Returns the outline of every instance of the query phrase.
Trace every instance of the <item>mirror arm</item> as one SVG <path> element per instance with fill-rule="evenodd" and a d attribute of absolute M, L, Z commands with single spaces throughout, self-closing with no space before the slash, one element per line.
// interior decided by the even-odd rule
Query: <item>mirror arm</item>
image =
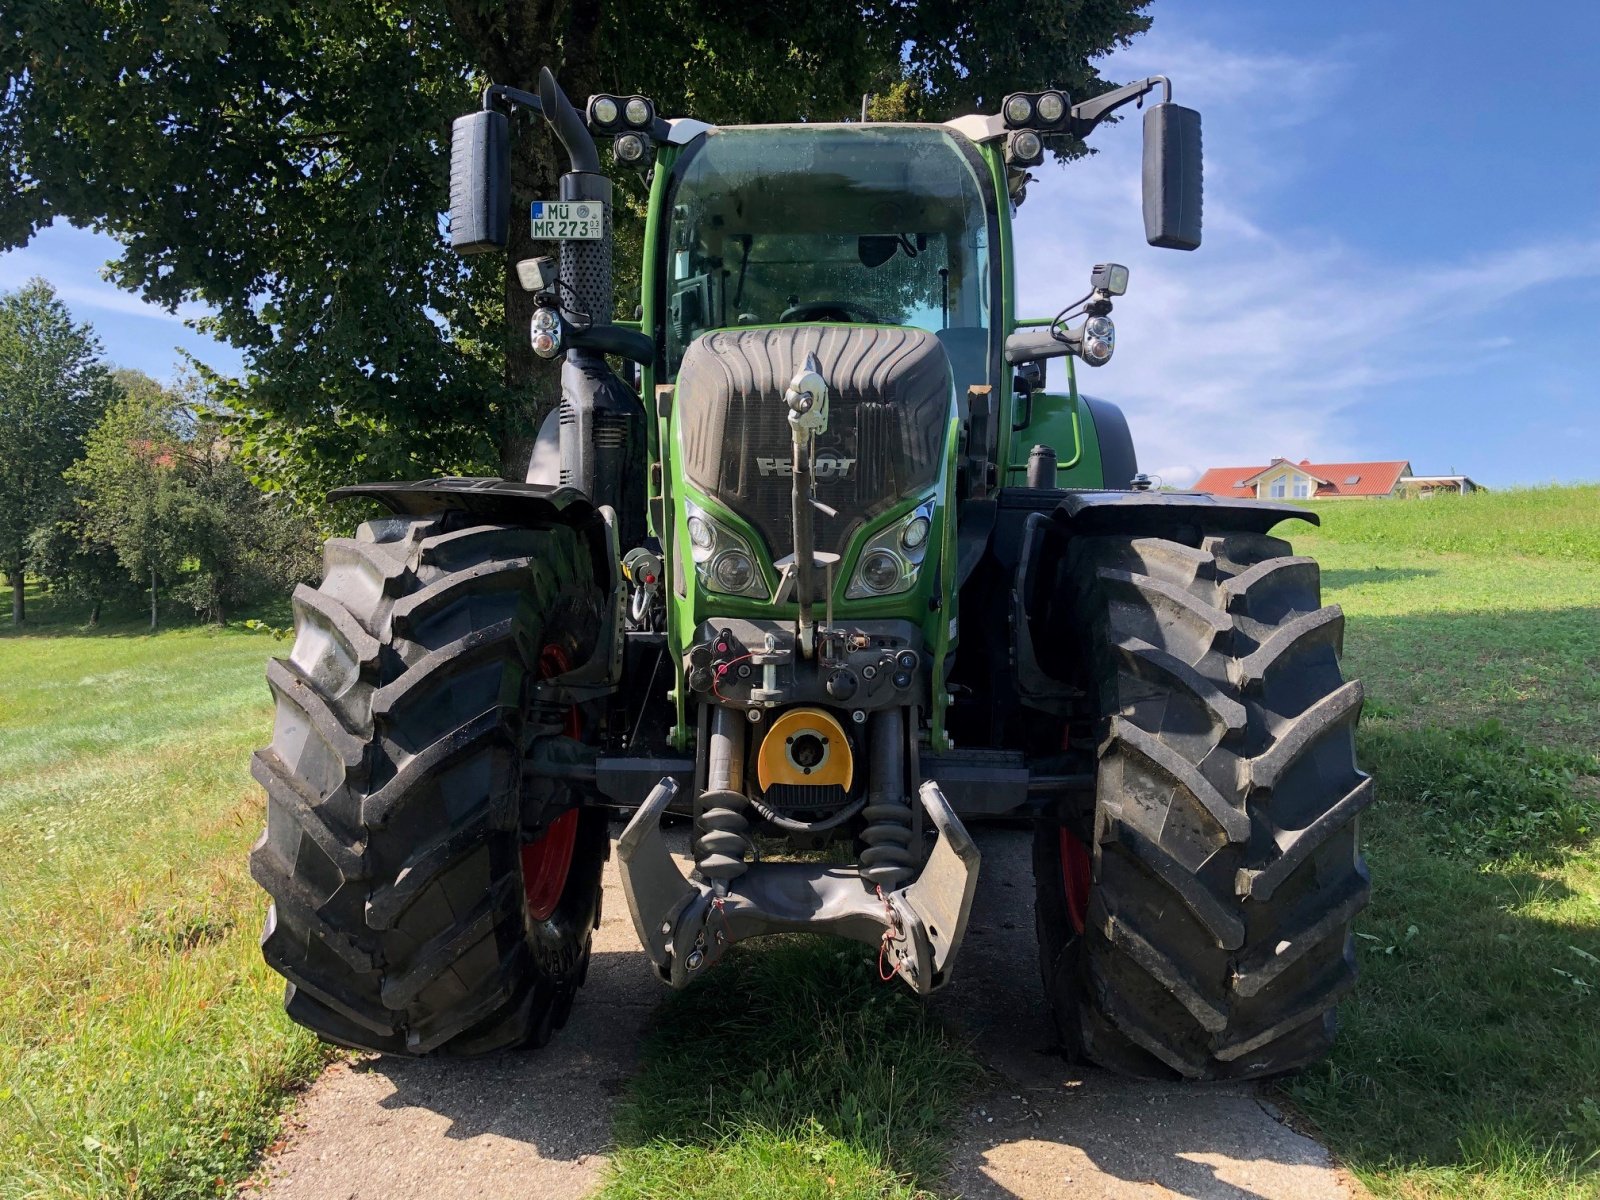
<path fill-rule="evenodd" d="M 1158 75 L 1126 85 L 1075 105 L 1071 109 L 1073 134 L 1080 138 L 1087 136 L 1103 120 L 1117 109 L 1131 102 L 1140 101 L 1159 84 L 1164 88 L 1164 102 L 1170 102 L 1172 93 L 1170 81 L 1167 77 Z"/>
<path fill-rule="evenodd" d="M 513 106 L 521 106 L 543 115 L 544 107 L 539 97 L 530 92 L 500 84 L 491 84 L 485 87 L 482 96 L 482 108 L 486 111 L 498 109 L 507 110 Z M 496 103 L 503 100 L 508 103 Z"/>
<path fill-rule="evenodd" d="M 521 106 L 546 117 L 570 158 L 570 171 L 600 174 L 601 168 L 597 150 L 586 126 L 547 68 L 542 68 L 539 95 L 498 83 L 487 85 L 482 95 L 482 108 L 487 111 Z"/>
<path fill-rule="evenodd" d="M 1005 361 L 1013 366 L 1028 362 L 1038 361 L 1080 353 L 1081 335 L 1078 329 L 1063 330 L 1065 337 L 1058 337 L 1052 329 L 1015 332 L 1006 339 L 1004 350 Z"/>

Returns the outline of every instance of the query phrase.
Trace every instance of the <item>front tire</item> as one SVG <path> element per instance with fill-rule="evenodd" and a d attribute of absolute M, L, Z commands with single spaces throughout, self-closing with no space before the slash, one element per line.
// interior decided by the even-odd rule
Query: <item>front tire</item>
<path fill-rule="evenodd" d="M 581 732 L 572 713 L 542 711 L 530 701 L 533 681 L 588 658 L 598 637 L 603 601 L 582 535 L 561 525 L 545 530 L 478 524 L 462 512 L 368 521 L 353 538 L 327 542 L 323 584 L 294 593 L 296 637 L 291 654 L 268 665 L 277 711 L 272 742 L 253 757 L 252 772 L 268 793 L 267 827 L 251 853 L 251 873 L 272 898 L 261 945 L 267 962 L 288 980 L 284 1006 L 292 1018 L 333 1043 L 387 1053 L 481 1053 L 544 1041 L 562 1023 L 585 976 L 600 904 L 600 874 L 609 846 L 604 815 L 564 782 L 524 775 L 524 760 L 536 741 Z"/>
<path fill-rule="evenodd" d="M 1359 851 L 1357 814 L 1372 799 L 1372 781 L 1355 766 L 1353 733 L 1362 703 L 1361 685 L 1340 675 L 1343 617 L 1337 606 L 1321 607 L 1318 568 L 1280 539 L 1228 533 L 1190 545 L 1166 539 L 1101 536 L 1073 539 L 1064 568 L 1078 626 L 1090 634 L 1082 659 L 1083 685 L 1096 702 L 1100 752 L 1093 823 L 1052 812 L 1037 827 L 1035 859 L 1040 950 L 1047 996 L 1065 1048 L 1131 1075 L 1204 1079 L 1261 1077 L 1293 1069 L 1325 1055 L 1334 1038 L 1336 1005 L 1356 981 L 1350 922 L 1370 896 L 1367 871 Z"/>

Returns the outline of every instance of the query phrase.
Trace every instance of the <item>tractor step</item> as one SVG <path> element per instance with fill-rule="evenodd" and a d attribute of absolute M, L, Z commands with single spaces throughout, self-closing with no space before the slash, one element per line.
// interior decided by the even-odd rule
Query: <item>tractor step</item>
<path fill-rule="evenodd" d="M 980 860 L 977 846 L 936 784 L 924 781 L 918 795 L 939 836 L 921 872 L 904 886 L 887 892 L 873 886 L 854 867 L 801 863 L 753 863 L 718 895 L 711 884 L 683 874 L 667 849 L 659 822 L 678 794 L 678 783 L 663 777 L 626 827 L 618 843 L 619 868 L 626 899 L 641 943 L 664 982 L 682 988 L 716 963 L 734 942 L 762 935 L 787 932 L 828 933 L 880 947 L 880 968 L 886 979 L 899 975 L 918 995 L 930 993 L 945 984 L 968 922 Z"/>

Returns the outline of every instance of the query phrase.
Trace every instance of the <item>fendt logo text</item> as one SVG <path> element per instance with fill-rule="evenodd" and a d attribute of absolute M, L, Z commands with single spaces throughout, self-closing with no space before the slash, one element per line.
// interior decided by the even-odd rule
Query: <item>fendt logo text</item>
<path fill-rule="evenodd" d="M 825 455 L 815 458 L 814 469 L 817 480 L 844 480 L 849 478 L 856 459 Z M 764 477 L 791 477 L 792 465 L 790 458 L 758 457 L 756 459 L 760 475 Z"/>

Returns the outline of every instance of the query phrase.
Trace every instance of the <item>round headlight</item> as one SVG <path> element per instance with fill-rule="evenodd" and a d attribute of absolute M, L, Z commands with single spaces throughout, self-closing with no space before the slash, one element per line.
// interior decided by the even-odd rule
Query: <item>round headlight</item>
<path fill-rule="evenodd" d="M 902 545 L 909 550 L 918 548 L 926 541 L 930 528 L 930 522 L 927 517 L 919 515 L 906 524 L 901 534 Z"/>
<path fill-rule="evenodd" d="M 744 592 L 755 579 L 755 569 L 751 558 L 742 549 L 732 548 L 725 551 L 716 558 L 711 567 L 712 578 L 718 590 L 735 594 Z"/>
<path fill-rule="evenodd" d="M 600 97 L 594 101 L 591 112 L 595 121 L 602 125 L 610 125 L 615 123 L 618 119 L 620 112 L 617 102 L 610 97 Z"/>
<path fill-rule="evenodd" d="M 1030 163 L 1040 158 L 1043 151 L 1042 140 L 1038 134 L 1030 130 L 1024 130 L 1011 134 L 1009 146 L 1012 158 L 1023 163 Z"/>
<path fill-rule="evenodd" d="M 1082 356 L 1087 363 L 1092 366 L 1104 365 L 1112 356 L 1114 349 L 1114 344 L 1110 340 L 1099 338 L 1086 338 L 1083 343 Z"/>
<path fill-rule="evenodd" d="M 1022 95 L 1014 95 L 1007 100 L 1004 107 L 1004 114 L 1007 120 L 1016 125 L 1023 125 L 1033 116 L 1033 105 L 1027 97 Z"/>
<path fill-rule="evenodd" d="M 633 126 L 641 128 L 649 122 L 651 115 L 650 106 L 645 100 L 639 97 L 634 97 L 627 101 L 624 111 L 627 122 Z"/>
<path fill-rule="evenodd" d="M 714 534 L 708 522 L 698 515 L 691 515 L 688 519 L 688 530 L 690 539 L 693 545 L 702 550 L 710 550 L 715 542 Z"/>
<path fill-rule="evenodd" d="M 540 307 L 535 310 L 531 324 L 534 333 L 544 332 L 553 333 L 559 329 L 559 316 L 555 309 L 547 307 Z"/>
<path fill-rule="evenodd" d="M 863 560 L 860 571 L 861 581 L 869 591 L 882 594 L 892 591 L 901 581 L 901 566 L 899 560 L 888 551 L 878 549 L 868 553 Z"/>
<path fill-rule="evenodd" d="M 531 336 L 531 345 L 534 352 L 542 358 L 551 358 L 559 351 L 560 343 L 558 335 L 549 331 L 536 331 Z"/>
<path fill-rule="evenodd" d="M 614 140 L 613 151 L 616 160 L 625 164 L 633 164 L 638 162 L 643 158 L 645 151 L 644 139 L 637 134 L 629 133 L 620 135 Z"/>
<path fill-rule="evenodd" d="M 1051 91 L 1043 94 L 1038 100 L 1037 109 L 1040 118 L 1045 121 L 1053 123 L 1060 120 L 1066 109 L 1065 98 L 1059 93 Z"/>
<path fill-rule="evenodd" d="M 1086 321 L 1084 331 L 1087 337 L 1097 338 L 1107 341 L 1114 341 L 1114 324 L 1110 318 L 1103 316 L 1095 316 Z"/>

